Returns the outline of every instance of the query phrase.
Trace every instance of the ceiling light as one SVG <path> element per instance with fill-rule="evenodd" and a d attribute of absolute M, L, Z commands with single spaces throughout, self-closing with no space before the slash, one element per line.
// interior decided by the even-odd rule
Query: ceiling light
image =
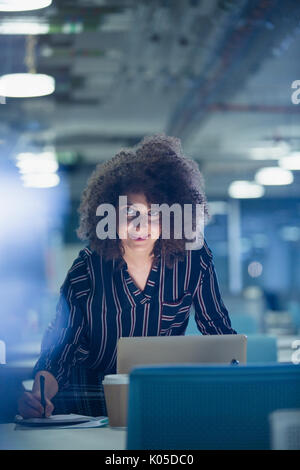
<path fill-rule="evenodd" d="M 48 34 L 50 30 L 50 24 L 46 23 L 34 21 L 14 20 L 5 20 L 0 23 L 0 34 L 9 35 L 33 35 Z"/>
<path fill-rule="evenodd" d="M 55 173 L 29 173 L 31 174 L 27 174 L 21 175 L 22 180 L 25 187 L 46 188 L 53 187 L 58 185 L 60 181 L 59 175 Z"/>
<path fill-rule="evenodd" d="M 285 226 L 281 228 L 280 233 L 281 236 L 283 240 L 288 241 L 294 241 L 296 242 L 300 240 L 300 228 L 296 226 Z"/>
<path fill-rule="evenodd" d="M 3 75 L 0 79 L 0 95 L 7 97 L 15 97 L 19 98 L 44 96 L 53 93 L 55 89 L 55 81 L 53 77 L 46 75 L 42 74 L 22 73 L 18 73 L 14 74 Z"/>
<path fill-rule="evenodd" d="M 265 185 L 287 185 L 292 183 L 294 178 L 292 172 L 288 170 L 278 167 L 267 167 L 259 170 L 255 175 L 255 181 L 260 184 Z"/>
<path fill-rule="evenodd" d="M 289 145 L 285 142 L 281 142 L 281 143 L 275 146 L 263 147 L 257 147 L 250 149 L 250 155 L 252 159 L 259 160 L 278 159 L 282 157 L 287 155 L 289 153 L 290 149 Z"/>
<path fill-rule="evenodd" d="M 294 152 L 289 155 L 289 156 L 281 158 L 278 163 L 280 167 L 285 169 L 292 170 L 300 170 L 300 152 Z"/>
<path fill-rule="evenodd" d="M 25 0 L 27 1 L 21 0 L 0 0 L 0 11 L 26 11 L 39 9 L 47 7 L 51 5 L 52 1 L 53 0 Z"/>
<path fill-rule="evenodd" d="M 17 157 L 17 161 L 16 165 L 19 169 L 21 174 L 38 173 L 55 173 L 58 169 L 58 164 L 56 160 L 55 154 L 52 152 L 44 152 L 39 154 L 27 153 L 20 153 Z"/>
<path fill-rule="evenodd" d="M 231 183 L 228 190 L 230 197 L 238 199 L 249 198 L 258 198 L 263 196 L 265 191 L 264 187 L 256 183 L 250 181 L 238 180 Z"/>

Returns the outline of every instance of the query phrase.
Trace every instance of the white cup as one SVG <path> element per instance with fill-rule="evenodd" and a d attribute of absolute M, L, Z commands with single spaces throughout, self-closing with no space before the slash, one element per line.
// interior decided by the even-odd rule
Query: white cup
<path fill-rule="evenodd" d="M 128 374 L 113 374 L 109 375 L 105 375 L 102 385 L 103 383 L 106 404 L 109 422 L 109 425 L 113 427 L 126 427 L 127 425 L 128 392 L 128 387 L 129 379 Z"/>

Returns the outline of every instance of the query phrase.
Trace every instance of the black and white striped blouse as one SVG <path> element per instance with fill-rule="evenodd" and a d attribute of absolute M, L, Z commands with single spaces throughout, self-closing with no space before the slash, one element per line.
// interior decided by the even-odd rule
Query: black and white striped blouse
<path fill-rule="evenodd" d="M 160 255 L 152 267 L 144 290 L 139 289 L 131 277 L 126 263 L 118 270 L 116 260 L 107 261 L 87 246 L 79 252 L 79 256 L 73 263 L 60 290 L 60 295 L 55 320 L 48 326 L 43 339 L 41 353 L 34 369 L 34 374 L 40 370 L 47 370 L 55 376 L 60 388 L 67 387 L 72 366 L 81 366 L 105 374 L 116 373 L 116 346 L 119 337 L 138 336 L 184 335 L 187 326 L 192 305 L 195 311 L 195 320 L 201 334 L 237 334 L 232 327 L 227 310 L 221 298 L 211 250 L 204 241 L 203 248 L 196 250 L 186 250 L 184 261 L 177 261 L 172 269 L 166 266 L 164 256 Z"/>

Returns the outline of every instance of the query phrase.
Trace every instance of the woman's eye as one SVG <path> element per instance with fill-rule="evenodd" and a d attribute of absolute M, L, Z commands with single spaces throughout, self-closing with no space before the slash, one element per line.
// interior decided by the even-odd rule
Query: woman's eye
<path fill-rule="evenodd" d="M 137 217 L 140 215 L 140 211 L 130 208 L 132 207 L 128 207 L 123 210 L 127 217 Z M 155 218 L 157 218 L 159 215 L 159 211 L 157 210 L 148 211 L 148 217 Z"/>
<path fill-rule="evenodd" d="M 127 216 L 132 217 L 138 215 L 138 213 L 134 210 L 131 208 L 127 208 Z"/>
<path fill-rule="evenodd" d="M 150 217 L 158 217 L 159 213 L 159 211 L 157 210 L 152 210 L 154 211 L 149 211 L 148 213 Z"/>

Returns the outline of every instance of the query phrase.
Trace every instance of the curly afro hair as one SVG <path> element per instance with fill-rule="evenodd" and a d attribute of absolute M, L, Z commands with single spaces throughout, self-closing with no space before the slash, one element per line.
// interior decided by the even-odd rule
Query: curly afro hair
<path fill-rule="evenodd" d="M 80 216 L 80 223 L 76 233 L 81 240 L 89 240 L 89 247 L 107 260 L 114 259 L 118 260 L 117 269 L 125 263 L 123 259 L 124 249 L 120 239 L 98 239 L 96 232 L 96 226 L 100 219 L 96 214 L 97 207 L 103 203 L 109 203 L 113 205 L 118 213 L 118 204 L 119 196 L 131 193 L 143 193 L 149 204 L 155 203 L 160 204 L 166 203 L 170 206 L 175 203 L 180 204 L 183 210 L 184 204 L 192 204 L 193 210 L 197 203 L 203 205 L 206 222 L 208 215 L 207 204 L 205 195 L 203 178 L 195 161 L 183 156 L 180 139 L 162 134 L 146 137 L 135 147 L 128 149 L 123 149 L 112 158 L 104 163 L 98 164 L 90 177 L 83 193 L 78 212 Z M 186 238 L 174 239 L 172 213 L 171 211 L 170 226 L 170 239 L 160 238 L 155 242 L 152 253 L 155 261 L 159 255 L 164 255 L 167 267 L 172 268 L 177 257 L 180 261 L 184 258 Z M 193 229 L 195 228 L 193 217 Z"/>

